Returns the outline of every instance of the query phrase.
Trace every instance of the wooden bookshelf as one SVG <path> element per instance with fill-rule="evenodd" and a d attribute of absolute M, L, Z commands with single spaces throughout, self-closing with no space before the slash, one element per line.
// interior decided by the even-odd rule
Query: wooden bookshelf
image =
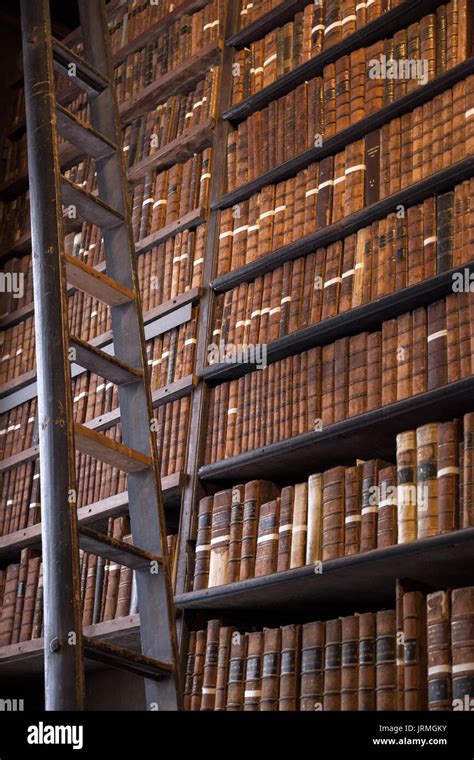
<path fill-rule="evenodd" d="M 436 195 L 452 189 L 456 185 L 473 176 L 474 170 L 474 157 L 471 156 L 444 169 L 387 197 L 311 234 L 267 254 L 239 268 L 217 277 L 210 285 L 217 292 L 224 292 L 233 288 L 243 282 L 247 282 L 262 274 L 272 271 L 284 263 L 314 251 L 319 247 L 324 247 L 353 233 L 367 225 L 388 215 L 401 205 L 407 208 L 424 200 L 431 195 Z"/>
<path fill-rule="evenodd" d="M 339 338 L 357 334 L 366 330 L 375 329 L 385 321 L 396 317 L 415 308 L 426 305 L 444 297 L 452 292 L 453 275 L 457 272 L 469 271 L 474 273 L 474 262 L 472 261 L 450 270 L 347 311 L 338 314 L 331 318 L 309 326 L 267 343 L 267 363 L 271 364 L 293 354 L 318 346 L 333 342 Z M 222 363 L 207 366 L 201 375 L 205 380 L 213 384 L 238 378 L 257 368 L 252 364 L 230 364 Z"/>
<path fill-rule="evenodd" d="M 195 229 L 206 221 L 207 215 L 207 210 L 202 207 L 200 207 L 189 212 L 182 217 L 151 234 L 141 240 L 136 244 L 135 248 L 137 255 L 145 252 L 151 248 L 162 243 L 181 232 L 187 230 Z"/>
<path fill-rule="evenodd" d="M 355 32 L 341 41 L 331 46 L 310 60 L 305 62 L 258 92 L 226 110 L 223 115 L 224 119 L 237 123 L 245 119 L 252 113 L 263 108 L 270 102 L 286 94 L 305 81 L 318 75 L 322 74 L 324 67 L 341 57 L 349 54 L 360 47 L 368 46 L 380 39 L 390 36 L 400 28 L 406 28 L 426 15 L 435 11 L 437 7 L 443 4 L 446 0 L 406 0 L 399 5 L 368 24 L 362 29 Z"/>
<path fill-rule="evenodd" d="M 302 478 L 336 465 L 351 465 L 357 459 L 370 459 L 375 457 L 396 462 L 396 434 L 413 429 L 428 422 L 442 422 L 458 417 L 473 409 L 474 375 L 464 379 L 411 397 L 308 433 L 274 443 L 201 467 L 199 473 L 202 480 L 230 484 L 244 482 L 256 477 L 291 484 Z"/>
<path fill-rule="evenodd" d="M 226 45 L 230 47 L 243 47 L 263 37 L 275 28 L 284 24 L 293 19 L 296 13 L 303 10 L 308 3 L 308 0 L 284 0 L 275 7 L 238 31 L 226 40 Z"/>

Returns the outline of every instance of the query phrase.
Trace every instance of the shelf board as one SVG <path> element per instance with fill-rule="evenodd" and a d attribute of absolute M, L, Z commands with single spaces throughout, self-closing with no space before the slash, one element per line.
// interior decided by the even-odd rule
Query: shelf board
<path fill-rule="evenodd" d="M 305 81 L 323 73 L 324 67 L 342 57 L 361 47 L 367 47 L 379 40 L 390 36 L 400 29 L 401 25 L 405 28 L 432 12 L 446 0 L 404 0 L 400 5 L 385 13 L 362 28 L 286 74 L 273 83 L 225 111 L 222 117 L 237 123 L 247 118 L 252 113 L 263 108 L 270 102 L 288 93 Z"/>
<path fill-rule="evenodd" d="M 411 92 L 325 140 L 321 147 L 312 147 L 254 179 L 223 195 L 212 207 L 220 209 L 232 206 L 247 199 L 267 185 L 275 184 L 294 176 L 313 162 L 319 161 L 344 149 L 347 145 L 364 137 L 371 132 L 388 123 L 393 119 L 402 115 L 429 101 L 461 80 L 474 73 L 474 56 L 471 56 L 460 64 L 440 75 L 425 85 L 421 85 Z"/>
<path fill-rule="evenodd" d="M 189 90 L 203 78 L 207 67 L 217 62 L 222 50 L 222 46 L 219 42 L 215 41 L 177 67 L 171 70 L 162 76 L 158 77 L 150 84 L 143 88 L 135 95 L 120 104 L 119 108 L 122 124 L 126 124 L 146 112 L 154 105 L 165 100 L 168 96 Z"/>
<path fill-rule="evenodd" d="M 303 10 L 308 3 L 308 0 L 284 0 L 271 10 L 264 14 L 229 38 L 225 44 L 230 47 L 242 47 L 247 45 L 256 40 L 260 39 L 277 27 L 280 26 L 293 19 L 296 13 Z"/>
<path fill-rule="evenodd" d="M 421 202 L 431 195 L 442 193 L 474 175 L 474 157 L 471 156 L 463 160 L 371 205 L 311 234 L 295 241 L 232 271 L 218 277 L 210 285 L 217 292 L 225 292 L 244 282 L 251 281 L 257 277 L 273 270 L 286 262 L 307 254 L 344 238 L 375 221 L 380 219 L 395 211 L 398 205 L 402 205 L 406 208 Z"/>
<path fill-rule="evenodd" d="M 470 261 L 448 271 L 425 280 L 329 318 L 267 343 L 267 363 L 271 364 L 293 354 L 301 352 L 313 347 L 333 342 L 341 337 L 355 335 L 365 330 L 372 330 L 385 321 L 391 319 L 411 310 L 434 302 L 452 292 L 452 279 L 455 272 L 474 271 L 474 261 Z M 254 363 L 220 363 L 206 367 L 200 376 L 208 382 L 214 383 L 236 379 L 256 369 Z"/>
<path fill-rule="evenodd" d="M 7 646 L 0 648 L 0 674 L 2 678 L 23 678 L 27 676 L 42 675 L 44 671 L 44 639 L 40 638 Z M 83 632 L 85 636 L 98 639 L 136 651 L 140 651 L 140 620 L 138 614 L 84 627 Z M 85 666 L 88 671 L 104 669 L 100 664 L 87 661 Z"/>
<path fill-rule="evenodd" d="M 306 478 L 311 474 L 338 465 L 353 465 L 356 459 L 369 459 L 375 457 L 396 462 L 396 434 L 413 429 L 425 423 L 447 421 L 473 410 L 474 375 L 461 380 L 336 423 L 324 428 L 271 444 L 201 467 L 198 473 L 201 480 L 225 484 L 243 482 L 257 477 L 283 483 L 293 484 L 297 478 Z"/>
<path fill-rule="evenodd" d="M 175 221 L 170 223 L 139 241 L 135 245 L 136 254 L 139 255 L 154 247 L 185 230 L 195 229 L 206 221 L 207 215 L 207 210 L 202 206 L 192 210 Z"/>
<path fill-rule="evenodd" d="M 125 491 L 106 498 L 102 500 L 78 509 L 77 513 L 79 525 L 83 526 L 96 524 L 105 521 L 109 518 L 124 515 L 128 510 L 128 492 Z M 0 537 L 0 560 L 2 564 L 17 561 L 19 553 L 22 549 L 29 547 L 39 547 L 41 543 L 41 522 L 35 525 Z M 178 472 L 162 478 L 161 484 L 165 510 L 175 511 L 179 510 L 182 490 L 185 482 L 185 477 L 182 472 Z"/>
<path fill-rule="evenodd" d="M 405 577 L 438 589 L 441 577 L 444 588 L 473 582 L 472 565 L 472 556 L 474 549 L 474 528 L 468 528 L 447 534 L 371 551 L 322 563 L 322 572 L 316 573 L 313 565 L 306 566 L 203 590 L 186 593 L 174 598 L 175 605 L 181 609 L 222 611 L 263 610 L 285 611 L 290 610 L 319 609 L 325 605 L 339 607 L 339 612 L 355 602 L 361 611 L 367 606 L 378 604 L 393 605 L 396 579 Z"/>
<path fill-rule="evenodd" d="M 162 170 L 176 163 L 182 163 L 186 161 L 196 153 L 212 145 L 213 131 L 215 124 L 213 119 L 209 118 L 194 127 L 167 144 L 151 155 L 136 163 L 127 170 L 127 176 L 130 183 L 132 184 L 136 183 L 143 178 L 148 171 L 152 169 Z"/>

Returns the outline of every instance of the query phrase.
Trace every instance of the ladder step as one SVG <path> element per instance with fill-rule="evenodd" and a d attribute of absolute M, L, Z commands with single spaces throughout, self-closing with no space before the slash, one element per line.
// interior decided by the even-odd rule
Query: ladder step
<path fill-rule="evenodd" d="M 127 671 L 148 679 L 155 680 L 161 680 L 167 677 L 173 672 L 173 668 L 171 664 L 159 661 L 134 651 L 95 639 L 83 637 L 84 654 L 88 658 L 102 663 L 111 667 Z"/>
<path fill-rule="evenodd" d="M 80 56 L 54 37 L 52 40 L 53 58 L 55 70 L 67 77 L 79 87 L 90 95 L 94 95 L 99 93 L 106 89 L 110 84 L 108 78 L 103 75 Z M 75 67 L 75 75 L 71 75 L 72 63 Z"/>
<path fill-rule="evenodd" d="M 70 334 L 70 346 L 75 349 L 75 357 L 73 361 L 80 366 L 96 374 L 117 385 L 123 385 L 143 379 L 143 370 L 133 368 L 125 364 L 110 354 Z"/>
<path fill-rule="evenodd" d="M 95 555 L 101 556 L 118 564 L 135 570 L 150 569 L 151 563 L 155 563 L 162 564 L 162 558 L 145 551 L 121 540 L 115 539 L 102 533 L 96 531 L 84 526 L 80 526 L 78 530 L 81 549 Z"/>
<path fill-rule="evenodd" d="M 103 158 L 112 154 L 117 151 L 117 147 L 107 138 L 92 127 L 79 119 L 73 114 L 57 102 L 57 121 L 59 134 L 70 143 L 84 151 L 87 155 L 97 159 Z"/>
<path fill-rule="evenodd" d="M 61 175 L 61 180 L 62 200 L 64 205 L 69 206 L 74 206 L 76 211 L 76 215 L 85 218 L 103 229 L 107 229 L 115 227 L 124 222 L 124 216 L 119 212 L 108 205 L 98 197 Z"/>
<path fill-rule="evenodd" d="M 88 428 L 79 423 L 75 423 L 74 428 L 76 449 L 94 458 L 107 463 L 115 467 L 124 472 L 131 473 L 138 472 L 154 466 L 151 458 L 142 453 L 132 449 L 125 445 L 112 440 L 104 435 Z"/>
<path fill-rule="evenodd" d="M 133 291 L 86 264 L 79 259 L 69 254 L 64 254 L 66 266 L 66 276 L 69 283 L 74 287 L 105 303 L 111 307 L 114 307 L 135 300 L 135 295 Z"/>

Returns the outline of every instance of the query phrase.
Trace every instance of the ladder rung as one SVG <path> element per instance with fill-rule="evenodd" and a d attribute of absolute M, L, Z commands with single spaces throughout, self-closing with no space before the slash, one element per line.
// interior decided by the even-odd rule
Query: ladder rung
<path fill-rule="evenodd" d="M 111 278 L 86 264 L 79 259 L 69 254 L 64 254 L 67 281 L 73 286 L 112 307 L 114 307 L 135 300 L 134 292 Z"/>
<path fill-rule="evenodd" d="M 122 471 L 129 473 L 138 472 L 154 466 L 151 458 L 142 453 L 132 449 L 125 445 L 112 440 L 104 435 L 88 428 L 78 423 L 74 423 L 74 428 L 76 449 L 94 458 L 107 463 L 117 468 Z"/>
<path fill-rule="evenodd" d="M 160 680 L 167 677 L 173 672 L 173 668 L 171 664 L 158 661 L 134 651 L 130 650 L 95 639 L 84 637 L 83 639 L 84 653 L 87 658 L 109 665 L 111 667 L 127 671 L 148 679 L 156 680 Z"/>
<path fill-rule="evenodd" d="M 81 549 L 97 556 L 101 556 L 118 564 L 135 570 L 150 569 L 151 563 L 155 563 L 162 564 L 162 558 L 152 554 L 123 541 L 114 538 L 81 525 L 78 530 Z"/>
<path fill-rule="evenodd" d="M 92 95 L 99 93 L 106 89 L 109 85 L 108 79 L 81 57 L 54 37 L 52 41 L 54 67 L 57 71 L 67 77 L 79 87 L 89 94 Z M 71 63 L 75 65 L 75 76 L 72 76 L 70 67 Z"/>
<path fill-rule="evenodd" d="M 124 216 L 119 212 L 108 205 L 98 197 L 61 175 L 62 200 L 64 205 L 69 206 L 74 206 L 76 211 L 76 215 L 85 218 L 103 229 L 115 227 L 124 222 Z"/>
<path fill-rule="evenodd" d="M 59 134 L 70 143 L 83 150 L 85 154 L 94 158 L 103 158 L 112 154 L 117 151 L 117 147 L 107 138 L 92 127 L 79 119 L 73 114 L 57 102 L 57 121 Z"/>
<path fill-rule="evenodd" d="M 70 335 L 70 346 L 75 349 L 75 356 L 73 360 L 75 363 L 117 385 L 124 385 L 138 380 L 143 378 L 143 371 L 130 367 L 119 360 L 114 356 L 103 351 L 90 344 L 83 341 L 75 336 Z"/>

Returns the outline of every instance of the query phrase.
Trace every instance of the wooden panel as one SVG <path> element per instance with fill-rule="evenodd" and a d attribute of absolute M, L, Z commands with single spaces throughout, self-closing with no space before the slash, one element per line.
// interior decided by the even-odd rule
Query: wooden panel
<path fill-rule="evenodd" d="M 54 66 L 55 70 L 69 78 L 69 67 L 72 62 L 76 68 L 76 74 L 74 78 L 75 84 L 90 95 L 95 95 L 103 91 L 108 85 L 108 80 L 96 69 L 57 39 L 53 39 L 53 52 Z"/>
<path fill-rule="evenodd" d="M 135 299 L 133 291 L 118 283 L 96 269 L 88 266 L 78 259 L 68 254 L 64 254 L 66 265 L 66 274 L 68 282 L 78 289 L 82 290 L 112 307 L 132 301 Z"/>
<path fill-rule="evenodd" d="M 125 445 L 112 440 L 75 422 L 74 427 L 76 449 L 94 458 L 105 462 L 125 472 L 130 473 L 139 472 L 145 469 L 153 467 L 151 458 Z"/>

